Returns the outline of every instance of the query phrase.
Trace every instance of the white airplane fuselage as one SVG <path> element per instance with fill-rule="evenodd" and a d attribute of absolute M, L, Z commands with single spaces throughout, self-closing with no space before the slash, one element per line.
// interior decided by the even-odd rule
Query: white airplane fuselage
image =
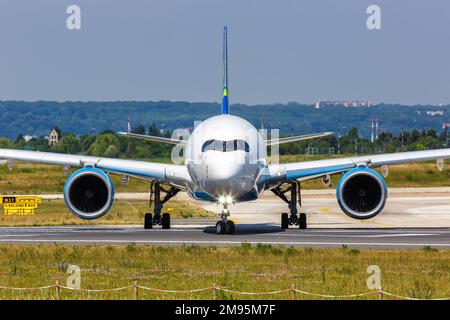
<path fill-rule="evenodd" d="M 194 185 L 194 190 L 189 190 L 190 195 L 198 199 L 223 202 L 223 198 L 229 202 L 255 200 L 262 191 L 257 182 L 266 164 L 266 146 L 263 138 L 259 131 L 249 122 L 239 117 L 227 114 L 223 114 L 206 119 L 194 129 L 186 145 L 185 153 L 185 163 Z"/>

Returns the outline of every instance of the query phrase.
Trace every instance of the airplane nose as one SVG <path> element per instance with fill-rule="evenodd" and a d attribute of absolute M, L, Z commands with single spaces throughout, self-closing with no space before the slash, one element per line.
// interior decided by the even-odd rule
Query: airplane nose
<path fill-rule="evenodd" d="M 243 165 L 245 162 L 245 155 L 216 152 L 207 155 L 205 163 L 208 169 L 207 175 L 209 179 L 220 181 L 228 180 L 239 175 Z"/>
<path fill-rule="evenodd" d="M 222 163 L 215 163 L 211 164 L 208 164 L 208 178 L 218 181 L 226 181 L 231 179 L 234 177 L 238 176 L 240 171 L 240 166 L 236 164 Z"/>
<path fill-rule="evenodd" d="M 219 152 L 210 152 L 204 162 L 206 173 L 206 179 L 202 180 L 204 181 L 203 187 L 208 193 L 216 196 L 225 195 L 230 195 L 236 198 L 252 189 L 254 185 L 258 170 L 256 165 L 245 163 L 245 155 L 235 154 L 236 155 Z"/>

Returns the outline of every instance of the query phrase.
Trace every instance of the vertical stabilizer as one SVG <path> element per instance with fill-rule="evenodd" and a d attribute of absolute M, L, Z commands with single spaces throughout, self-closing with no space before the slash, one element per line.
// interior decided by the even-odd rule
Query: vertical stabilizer
<path fill-rule="evenodd" d="M 228 58 L 227 37 L 227 28 L 225 25 L 224 29 L 223 42 L 223 68 L 224 66 L 223 75 L 223 88 L 222 109 L 222 114 L 227 114 L 229 113 L 228 106 L 229 108 L 228 91 Z"/>

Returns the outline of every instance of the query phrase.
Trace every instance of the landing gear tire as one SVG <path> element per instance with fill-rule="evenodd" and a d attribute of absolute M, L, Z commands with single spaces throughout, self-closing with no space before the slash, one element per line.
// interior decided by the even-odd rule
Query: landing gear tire
<path fill-rule="evenodd" d="M 226 232 L 224 233 L 229 234 L 234 234 L 235 232 L 235 225 L 233 221 L 229 220 L 226 223 Z"/>
<path fill-rule="evenodd" d="M 168 213 L 164 213 L 162 216 L 161 223 L 162 229 L 170 229 L 171 225 L 170 218 L 170 214 Z"/>
<path fill-rule="evenodd" d="M 306 213 L 300 213 L 299 216 L 299 229 L 307 229 L 307 220 Z"/>
<path fill-rule="evenodd" d="M 288 213 L 282 213 L 281 216 L 281 229 L 288 229 L 289 227 L 289 218 Z"/>
<path fill-rule="evenodd" d="M 216 224 L 216 233 L 219 234 L 225 234 L 227 227 L 226 222 L 224 221 L 218 221 Z"/>
<path fill-rule="evenodd" d="M 153 227 L 153 217 L 151 213 L 146 213 L 144 217 L 144 229 L 152 229 Z"/>

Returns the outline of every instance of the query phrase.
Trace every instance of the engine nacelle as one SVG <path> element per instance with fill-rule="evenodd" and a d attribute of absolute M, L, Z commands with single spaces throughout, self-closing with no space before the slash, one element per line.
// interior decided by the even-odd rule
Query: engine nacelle
<path fill-rule="evenodd" d="M 338 202 L 341 209 L 349 216 L 356 219 L 369 219 L 375 216 L 381 212 L 385 205 L 387 197 L 387 189 L 386 184 L 382 176 L 372 169 L 364 167 L 359 167 L 349 171 L 343 175 L 337 187 L 336 193 Z"/>
<path fill-rule="evenodd" d="M 71 175 L 67 181 L 64 188 L 64 198 L 67 208 L 75 215 L 83 219 L 91 220 L 99 218 L 106 214 L 112 207 L 114 200 L 114 186 L 109 176 L 99 169 L 87 167 L 78 170 Z"/>

